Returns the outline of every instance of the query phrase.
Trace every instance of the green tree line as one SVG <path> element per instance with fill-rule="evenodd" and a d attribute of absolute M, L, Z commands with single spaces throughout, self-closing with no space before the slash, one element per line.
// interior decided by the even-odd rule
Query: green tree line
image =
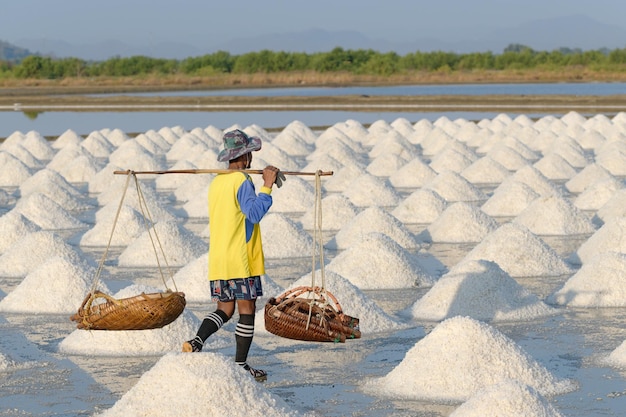
<path fill-rule="evenodd" d="M 565 48 L 551 51 L 536 51 L 523 45 L 512 44 L 499 54 L 491 52 L 458 53 L 437 51 L 433 52 L 416 52 L 402 55 L 392 52 L 381 53 L 373 50 L 351 50 L 338 47 L 329 52 L 314 53 L 261 51 L 235 55 L 222 51 L 197 57 L 191 57 L 181 60 L 152 58 L 146 56 L 116 57 L 103 61 L 87 61 L 76 58 L 55 59 L 50 57 L 35 55 L 26 56 L 18 64 L 0 60 L 0 75 L 5 77 L 45 79 L 57 79 L 69 77 L 77 77 L 167 75 L 179 75 L 202 76 L 220 74 L 276 73 L 297 71 L 332 72 L 345 72 L 361 75 L 389 75 L 419 71 L 519 70 L 535 69 L 556 70 L 566 67 L 583 67 L 598 71 L 626 71 L 626 49 L 609 50 L 605 49 L 585 51 Z"/>

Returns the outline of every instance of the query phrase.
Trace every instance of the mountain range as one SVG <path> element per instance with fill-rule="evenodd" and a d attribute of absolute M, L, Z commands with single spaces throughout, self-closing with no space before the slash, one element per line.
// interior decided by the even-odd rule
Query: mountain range
<path fill-rule="evenodd" d="M 585 16 L 575 15 L 560 18 L 535 20 L 520 26 L 489 30 L 481 34 L 470 36 L 459 33 L 446 40 L 434 37 L 427 37 L 394 41 L 370 37 L 356 31 L 335 31 L 314 29 L 297 32 L 287 32 L 229 39 L 208 39 L 204 45 L 180 42 L 155 42 L 149 45 L 134 45 L 118 40 L 105 40 L 93 43 L 71 42 L 60 40 L 36 38 L 17 40 L 16 46 L 39 54 L 62 58 L 71 57 L 99 61 L 118 56 L 123 57 L 139 55 L 170 59 L 181 59 L 224 51 L 237 55 L 249 52 L 264 50 L 313 53 L 330 51 L 336 47 L 347 49 L 370 49 L 380 52 L 395 52 L 402 55 L 418 51 L 424 52 L 441 51 L 460 53 L 485 52 L 501 53 L 508 45 L 517 44 L 528 46 L 535 50 L 553 50 L 561 48 L 588 50 L 609 49 L 620 49 L 626 47 L 626 29 L 613 25 L 605 24 Z"/>

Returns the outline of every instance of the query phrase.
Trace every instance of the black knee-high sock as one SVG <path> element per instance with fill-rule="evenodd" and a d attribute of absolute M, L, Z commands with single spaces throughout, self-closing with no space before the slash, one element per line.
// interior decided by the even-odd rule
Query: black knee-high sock
<path fill-rule="evenodd" d="M 254 332 L 254 320 L 255 316 L 252 314 L 240 314 L 239 320 L 236 327 L 235 337 L 236 339 L 236 349 L 235 362 L 240 365 L 244 365 L 247 360 L 248 353 L 250 349 Z"/>
<path fill-rule="evenodd" d="M 210 336 L 222 327 L 230 318 L 226 313 L 221 310 L 217 309 L 216 311 L 209 314 L 204 318 L 202 323 L 197 333 L 196 337 L 201 339 L 202 343 Z"/>

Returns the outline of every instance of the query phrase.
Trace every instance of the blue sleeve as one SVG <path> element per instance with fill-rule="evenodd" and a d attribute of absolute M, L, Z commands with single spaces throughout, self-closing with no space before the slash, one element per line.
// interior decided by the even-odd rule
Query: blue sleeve
<path fill-rule="evenodd" d="M 254 224 L 259 223 L 263 217 L 268 211 L 272 204 L 272 198 L 269 194 L 263 193 L 256 194 L 252 181 L 246 180 L 240 186 L 237 193 L 237 197 L 242 211 L 248 221 Z"/>

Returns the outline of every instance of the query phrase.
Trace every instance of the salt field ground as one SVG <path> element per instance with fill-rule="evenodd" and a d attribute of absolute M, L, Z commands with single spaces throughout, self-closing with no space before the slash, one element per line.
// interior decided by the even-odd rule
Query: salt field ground
<path fill-rule="evenodd" d="M 434 121 L 380 120 L 366 127 L 352 118 L 317 131 L 296 120 L 272 133 L 255 124 L 225 128 L 169 126 L 131 136 L 118 128 L 102 129 L 81 137 L 70 128 L 51 142 L 35 131 L 13 132 L 0 145 L 0 416 L 458 416 L 614 416 L 626 410 L 626 141 L 626 114 L 585 116 L 572 111 L 561 117 L 498 116 L 478 121 L 442 117 Z M 256 333 L 249 362 L 269 372 L 268 381 L 259 384 L 234 365 L 234 319 L 210 339 L 201 354 L 181 354 L 181 343 L 193 336 L 203 316 L 215 309 L 208 296 L 208 185 L 215 174 L 138 175 L 140 195 L 131 176 L 113 174 L 119 170 L 150 171 L 225 168 L 216 160 L 223 132 L 237 127 L 263 139 L 263 149 L 254 154 L 253 169 L 272 164 L 286 171 L 334 171 L 331 177 L 289 176 L 282 188 L 273 190 L 274 205 L 261 224 L 267 264 L 263 297 L 257 305 Z M 321 285 L 334 294 L 347 314 L 360 319 L 361 338 L 339 343 L 305 342 L 278 337 L 265 330 L 263 308 L 268 299 L 298 285 Z M 172 288 L 186 293 L 187 307 L 176 321 L 160 329 L 135 331 L 80 331 L 70 319 L 93 287 L 119 299 Z M 146 202 L 154 227 L 147 230 L 142 202 Z M 315 213 L 317 190 L 323 214 Z M 323 257 L 314 250 L 323 244 Z"/>

